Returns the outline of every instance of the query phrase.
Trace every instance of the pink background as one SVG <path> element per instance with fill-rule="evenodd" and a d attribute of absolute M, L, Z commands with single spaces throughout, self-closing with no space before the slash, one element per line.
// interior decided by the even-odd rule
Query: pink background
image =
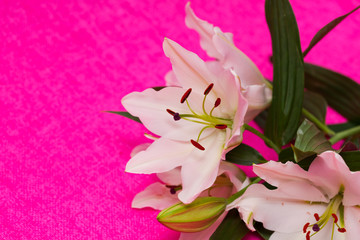
<path fill-rule="evenodd" d="M 0 239 L 141 239 L 154 240 L 177 239 L 178 234 L 160 225 L 156 220 L 157 210 L 134 210 L 129 207 L 133 196 L 157 179 L 151 175 L 137 175 L 125 173 L 124 169 L 132 148 L 147 140 L 142 136 L 146 130 L 142 126 L 122 117 L 102 112 L 104 110 L 123 110 L 119 100 L 129 92 L 164 85 L 163 76 L 172 67 L 162 51 L 162 40 L 166 36 L 204 57 L 204 53 L 199 47 L 197 34 L 184 26 L 184 8 L 186 1 L 156 0 L 47 1 L 34 0 L 30 1 L 2 0 L 0 4 L 0 112 Z M 271 54 L 271 45 L 264 15 L 264 1 L 239 1 L 193 0 L 192 7 L 199 16 L 219 26 L 225 31 L 233 32 L 236 44 L 255 62 L 266 77 L 271 77 L 271 66 L 268 59 Z M 359 80 L 360 52 L 360 11 L 348 18 L 318 45 L 305 60 L 331 68 Z M 315 1 L 291 0 L 299 24 L 302 46 L 306 47 L 317 30 L 334 18 L 349 11 L 356 6 L 356 0 L 321 0 Z M 258 139 L 248 133 L 245 142 L 256 146 L 268 158 L 275 158 L 274 153 L 255 143 Z M 344 121 L 332 112 L 327 119 L 331 123 Z M 254 236 L 246 239 L 259 239 Z"/>

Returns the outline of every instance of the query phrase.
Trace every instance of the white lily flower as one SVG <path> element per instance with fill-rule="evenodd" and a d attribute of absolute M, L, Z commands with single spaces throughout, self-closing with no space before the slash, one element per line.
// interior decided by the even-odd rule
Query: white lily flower
<path fill-rule="evenodd" d="M 216 72 L 209 70 L 208 66 L 195 54 L 186 50 L 176 43 L 166 38 L 163 45 L 165 54 L 169 57 L 172 63 L 174 73 L 181 87 L 167 87 L 159 91 L 148 89 L 142 92 L 134 92 L 129 94 L 122 99 L 123 106 L 133 115 L 139 117 L 145 127 L 161 138 L 153 142 L 148 149 L 137 154 L 131 158 L 126 167 L 127 172 L 148 174 L 165 172 L 181 166 L 182 190 L 179 194 L 179 199 L 185 203 L 190 203 L 204 190 L 210 187 L 215 181 L 218 171 L 220 162 L 228 151 L 241 143 L 243 131 L 242 127 L 248 104 L 246 100 L 241 94 L 239 84 L 229 72 L 225 70 Z"/>

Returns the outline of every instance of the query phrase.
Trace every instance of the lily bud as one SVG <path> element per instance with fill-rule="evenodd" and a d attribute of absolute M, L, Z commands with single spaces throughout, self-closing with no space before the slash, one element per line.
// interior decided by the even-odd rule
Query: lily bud
<path fill-rule="evenodd" d="M 191 203 L 187 204 L 179 203 L 168 208 L 160 212 L 157 218 L 158 221 L 167 227 L 176 231 L 185 232 L 196 232 L 201 231 L 207 228 L 213 224 L 217 219 L 225 210 L 227 204 L 226 199 L 222 198 L 210 197 L 201 197 L 203 198 L 198 198 Z"/>

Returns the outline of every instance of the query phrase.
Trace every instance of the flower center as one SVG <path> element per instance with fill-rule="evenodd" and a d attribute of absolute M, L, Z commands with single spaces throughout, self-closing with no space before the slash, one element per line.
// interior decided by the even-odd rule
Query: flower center
<path fill-rule="evenodd" d="M 329 203 L 326 209 L 322 215 L 320 217 L 318 213 L 313 214 L 316 221 L 314 224 L 306 223 L 303 227 L 303 233 L 306 234 L 306 240 L 310 240 L 312 236 L 313 236 L 323 229 L 329 222 L 329 221 L 332 222 L 332 229 L 331 240 L 333 240 L 334 236 L 335 227 L 337 227 L 337 231 L 341 233 L 347 232 L 346 231 L 344 221 L 344 208 L 342 204 L 342 201 L 343 197 L 342 193 L 340 193 L 334 197 Z M 336 214 L 339 213 L 339 216 Z"/>
<path fill-rule="evenodd" d="M 179 121 L 181 119 L 197 123 L 204 125 L 204 126 L 200 131 L 198 135 L 196 140 L 191 139 L 190 141 L 194 146 L 200 150 L 206 150 L 199 142 L 201 135 L 206 129 L 213 128 L 220 130 L 224 130 L 229 127 L 231 130 L 233 122 L 231 119 L 222 118 L 213 116 L 214 109 L 218 107 L 221 103 L 221 99 L 217 98 L 210 112 L 206 111 L 205 104 L 207 96 L 211 91 L 214 86 L 213 82 L 204 90 L 204 97 L 202 103 L 202 113 L 196 113 L 191 107 L 187 99 L 190 95 L 192 89 L 190 88 L 184 93 L 180 101 L 182 104 L 186 103 L 191 113 L 192 114 L 183 114 L 175 112 L 169 109 L 165 110 L 172 116 L 175 121 Z"/>

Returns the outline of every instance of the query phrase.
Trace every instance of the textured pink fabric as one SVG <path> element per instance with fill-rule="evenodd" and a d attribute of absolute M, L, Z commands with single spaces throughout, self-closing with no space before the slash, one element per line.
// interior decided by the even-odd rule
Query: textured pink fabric
<path fill-rule="evenodd" d="M 130 206 L 133 196 L 157 179 L 151 175 L 136 175 L 123 173 L 132 148 L 146 140 L 142 134 L 147 131 L 140 125 L 119 116 L 101 112 L 105 110 L 123 110 L 119 100 L 130 91 L 141 91 L 147 87 L 163 85 L 164 74 L 172 67 L 162 51 L 162 40 L 166 36 L 204 57 L 204 53 L 199 47 L 197 34 L 184 26 L 184 8 L 186 1 L 160 0 L 45 1 L 35 0 L 5 0 L 0 2 L 0 106 L 1 112 L 0 125 L 0 239 L 141 239 L 154 240 L 177 239 L 178 234 L 160 225 L 155 218 L 158 212 L 151 210 L 133 210 Z M 199 16 L 219 26 L 225 31 L 233 32 L 236 44 L 257 64 L 266 77 L 271 77 L 271 65 L 268 60 L 271 53 L 270 39 L 264 16 L 264 1 L 247 1 L 193 0 L 192 7 Z M 360 12 L 356 12 L 342 23 L 309 54 L 306 60 L 334 69 L 356 79 L 360 80 L 360 37 L 359 32 Z M 318 29 L 331 20 L 355 7 L 357 0 L 321 0 L 315 1 L 291 0 L 299 24 L 302 46 L 305 47 Z M 265 148 L 256 137 L 247 134 L 245 141 L 259 149 L 269 158 L 274 158 L 275 154 Z M 327 122 L 342 122 L 342 118 L 331 112 Z M 252 235 L 246 239 L 260 239 Z"/>

